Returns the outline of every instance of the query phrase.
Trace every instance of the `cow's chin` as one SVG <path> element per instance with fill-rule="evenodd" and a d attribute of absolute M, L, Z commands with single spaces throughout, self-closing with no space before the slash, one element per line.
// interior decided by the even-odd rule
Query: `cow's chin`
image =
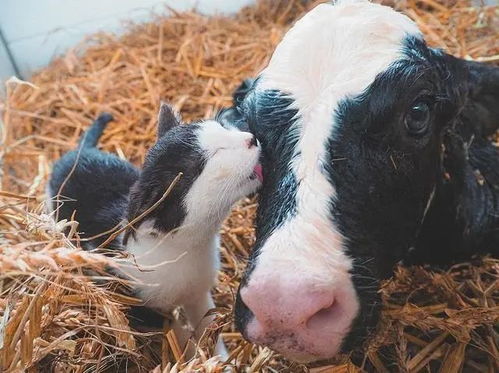
<path fill-rule="evenodd" d="M 340 351 L 342 343 L 349 331 L 339 332 L 330 331 L 330 342 L 325 344 L 321 337 L 321 341 L 315 340 L 314 335 L 303 335 L 303 333 L 299 336 L 292 331 L 286 332 L 266 334 L 260 328 L 259 324 L 254 319 L 249 322 L 244 336 L 250 341 L 257 344 L 266 346 L 290 360 L 299 363 L 310 363 L 318 361 L 330 359 L 336 356 Z M 255 336 L 263 336 L 263 338 L 259 338 Z"/>

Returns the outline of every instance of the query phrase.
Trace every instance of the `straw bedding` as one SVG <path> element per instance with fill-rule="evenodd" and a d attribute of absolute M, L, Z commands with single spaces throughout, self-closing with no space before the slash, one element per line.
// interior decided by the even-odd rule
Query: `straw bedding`
<path fill-rule="evenodd" d="M 497 322 L 499 318 L 498 259 L 483 258 L 445 270 L 422 268 L 398 268 L 393 278 L 382 287 L 385 306 L 380 330 L 363 350 L 355 365 L 346 356 L 321 367 L 308 368 L 288 362 L 264 348 L 253 346 L 244 341 L 231 325 L 231 305 L 254 235 L 253 218 L 256 207 L 255 201 L 243 201 L 223 225 L 223 269 L 220 274 L 220 284 L 215 291 L 217 322 L 203 339 L 196 360 L 184 362 L 172 332 L 146 333 L 131 330 L 123 311 L 136 301 L 116 291 L 128 285 L 109 276 L 105 269 L 113 263 L 104 254 L 83 252 L 75 242 L 77 227 L 75 222 L 54 223 L 43 211 L 44 188 L 53 161 L 74 147 L 80 134 L 98 113 L 109 110 L 116 118 L 101 140 L 102 148 L 140 165 L 155 136 L 155 119 L 160 99 L 171 101 L 187 120 L 211 117 L 221 107 L 230 105 L 232 89 L 244 78 L 252 76 L 262 68 L 290 23 L 314 4 L 306 1 L 267 1 L 243 10 L 234 17 L 206 17 L 193 13 L 176 14 L 144 25 L 130 25 L 130 31 L 122 37 L 95 35 L 33 76 L 29 85 L 12 82 L 7 86 L 7 99 L 2 104 L 0 198 L 0 371 L 115 371 L 119 370 L 167 372 L 192 371 L 221 372 L 223 364 L 209 356 L 213 338 L 223 327 L 222 335 L 231 352 L 230 368 L 237 371 L 348 372 L 366 371 L 435 372 L 451 373 L 461 371 L 493 372 L 499 370 Z M 406 0 L 391 3 L 417 21 L 430 44 L 440 46 L 458 56 L 496 63 L 499 59 L 499 9 L 492 7 L 473 8 L 467 0 Z"/>

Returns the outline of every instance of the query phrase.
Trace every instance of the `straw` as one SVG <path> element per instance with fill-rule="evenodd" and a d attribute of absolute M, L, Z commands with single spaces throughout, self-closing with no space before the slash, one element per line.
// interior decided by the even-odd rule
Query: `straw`
<path fill-rule="evenodd" d="M 251 345 L 242 338 L 232 325 L 232 305 L 254 238 L 255 200 L 245 200 L 236 207 L 222 227 L 222 268 L 214 294 L 217 307 L 213 312 L 217 319 L 204 335 L 193 360 L 184 362 L 174 334 L 167 329 L 153 333 L 132 330 L 126 317 L 127 307 L 138 302 L 126 292 L 129 283 L 110 275 L 107 270 L 114 263 L 100 252 L 85 252 L 78 247 L 78 223 L 71 221 L 55 222 L 43 210 L 44 188 L 53 162 L 65 152 L 75 148 L 83 130 L 103 111 L 112 113 L 115 119 L 106 129 L 99 146 L 139 166 L 155 138 L 156 117 L 161 99 L 171 102 L 187 121 L 212 117 L 220 108 L 231 105 L 231 92 L 243 79 L 254 76 L 265 66 L 273 50 L 293 21 L 317 3 L 303 0 L 279 1 L 265 0 L 232 16 L 206 17 L 193 12 L 175 13 L 143 25 L 129 25 L 129 31 L 122 37 L 103 34 L 94 35 L 34 75 L 28 85 L 13 80 L 7 86 L 7 98 L 0 106 L 2 113 L 0 166 L 0 371 L 116 371 L 120 370 L 166 372 L 222 372 L 224 368 L 235 371 L 294 372 L 386 372 L 390 371 L 417 372 L 499 371 L 498 334 L 494 327 L 499 319 L 498 259 L 481 258 L 444 270 L 425 268 L 397 268 L 394 277 L 383 284 L 382 291 L 384 309 L 379 330 L 365 346 L 358 346 L 363 359 L 352 364 L 347 355 L 309 368 L 286 360 L 266 348 Z M 498 7 L 474 7 L 466 0 L 384 1 L 417 21 L 430 45 L 442 47 L 458 57 L 499 63 Z M 212 356 L 215 337 L 221 334 L 231 354 L 227 364 Z"/>

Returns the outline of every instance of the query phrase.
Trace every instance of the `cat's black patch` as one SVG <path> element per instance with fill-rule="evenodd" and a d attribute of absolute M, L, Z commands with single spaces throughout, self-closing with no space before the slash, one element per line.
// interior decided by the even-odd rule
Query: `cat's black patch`
<path fill-rule="evenodd" d="M 112 154 L 98 150 L 95 146 L 105 126 L 104 120 L 97 120 L 82 138 L 79 149 L 68 153 L 55 163 L 49 185 L 49 192 L 54 201 L 53 208 L 57 207 L 56 218 L 69 220 L 73 218 L 79 222 L 80 237 L 84 239 L 98 235 L 102 236 L 90 241 L 81 241 L 84 248 L 94 248 L 103 243 L 110 235 L 100 235 L 122 223 L 130 222 L 145 211 L 161 198 L 180 171 L 183 176 L 162 203 L 147 215 L 146 220 L 154 220 L 154 227 L 162 232 L 168 232 L 180 226 L 185 218 L 186 212 L 183 206 L 184 197 L 205 166 L 205 155 L 200 148 L 196 133 L 199 129 L 199 125 L 176 125 L 164 132 L 147 154 L 143 168 L 140 172 L 130 163 Z M 118 236 L 108 247 L 120 248 L 144 220 L 140 220 L 125 232 L 123 243 Z"/>
<path fill-rule="evenodd" d="M 127 220 L 131 221 L 140 215 L 155 203 L 161 199 L 163 195 L 179 173 L 183 174 L 175 186 L 159 206 L 149 213 L 145 219 L 139 221 L 127 231 L 124 238 L 125 244 L 130 234 L 134 237 L 134 230 L 140 227 L 144 220 L 153 220 L 154 228 L 162 232 L 168 232 L 180 226 L 185 219 L 186 213 L 183 203 L 184 198 L 194 182 L 201 173 L 206 163 L 205 155 L 198 142 L 197 135 L 200 125 L 193 124 L 177 126 L 168 131 L 166 136 L 159 138 L 157 142 L 148 152 L 139 178 L 131 189 L 129 206 L 127 212 Z"/>

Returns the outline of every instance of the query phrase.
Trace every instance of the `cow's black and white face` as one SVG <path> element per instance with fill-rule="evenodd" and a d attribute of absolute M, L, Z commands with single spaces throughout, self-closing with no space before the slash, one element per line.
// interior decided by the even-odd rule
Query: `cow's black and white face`
<path fill-rule="evenodd" d="M 458 87 L 453 86 L 451 76 L 463 73 L 451 57 L 427 47 L 418 28 L 410 19 L 390 8 L 365 1 L 348 1 L 319 5 L 294 25 L 276 49 L 269 64 L 237 109 L 262 143 L 264 155 L 264 177 L 257 220 L 257 239 L 236 303 L 236 325 L 250 341 L 269 346 L 294 360 L 305 362 L 329 358 L 359 342 L 377 322 L 379 306 L 379 280 L 387 276 L 413 243 L 433 197 L 439 171 L 442 129 L 451 122 L 460 100 Z"/>

